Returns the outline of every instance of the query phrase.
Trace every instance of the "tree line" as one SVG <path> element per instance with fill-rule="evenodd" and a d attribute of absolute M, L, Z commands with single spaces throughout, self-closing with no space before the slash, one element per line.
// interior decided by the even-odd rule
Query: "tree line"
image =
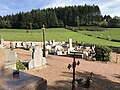
<path fill-rule="evenodd" d="M 72 27 L 87 26 L 93 26 L 110 27 L 120 27 L 120 19 L 119 17 L 115 17 L 113 18 L 109 15 L 102 16 L 99 6 L 95 5 L 88 5 L 84 4 L 86 5 L 70 6 L 54 8 L 50 8 L 39 10 L 41 9 L 33 10 L 29 11 L 31 12 L 21 12 L 16 14 L 8 15 L 1 17 L 0 15 L 0 28 L 24 28 L 29 29 L 30 27 L 35 29 L 40 28 L 42 28 L 43 23 L 45 26 L 50 28 L 72 26 Z"/>

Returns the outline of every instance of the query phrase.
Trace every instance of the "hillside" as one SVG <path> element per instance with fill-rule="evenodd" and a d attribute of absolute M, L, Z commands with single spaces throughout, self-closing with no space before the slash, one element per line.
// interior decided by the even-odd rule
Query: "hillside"
<path fill-rule="evenodd" d="M 87 36 L 81 33 L 77 32 L 73 32 L 67 29 L 61 28 L 47 28 L 45 31 L 46 40 L 49 41 L 47 40 L 52 40 L 54 39 L 56 41 L 68 41 L 69 38 L 72 38 L 73 40 L 73 42 L 79 41 L 77 42 L 83 42 L 91 44 L 96 44 L 111 46 L 120 46 L 120 43 L 116 42 L 114 42 L 106 40 L 99 39 L 95 37 L 93 37 Z M 29 30 L 29 33 L 26 33 L 27 28 L 26 30 L 24 29 L 0 29 L 0 32 L 3 37 L 5 40 L 18 41 L 42 41 L 42 30 L 40 29 Z"/>

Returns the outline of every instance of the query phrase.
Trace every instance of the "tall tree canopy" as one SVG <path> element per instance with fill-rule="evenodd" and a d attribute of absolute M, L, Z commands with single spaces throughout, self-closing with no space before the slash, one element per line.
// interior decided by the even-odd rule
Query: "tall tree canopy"
<path fill-rule="evenodd" d="M 88 5 L 84 4 L 86 5 L 72 6 L 70 6 L 54 8 L 49 8 L 40 10 L 40 9 L 29 11 L 31 12 L 25 12 L 27 13 L 21 12 L 14 15 L 9 15 L 2 17 L 0 17 L 0 28 L 4 27 L 19 28 L 28 28 L 26 29 L 30 28 L 30 23 L 32 23 L 32 28 L 42 28 L 43 23 L 47 27 L 65 27 L 66 25 L 69 26 L 79 26 L 83 25 L 86 26 L 95 25 L 99 25 L 100 22 L 105 20 L 105 18 L 108 22 L 109 21 L 111 20 L 110 16 L 105 16 L 104 18 L 101 14 L 100 8 L 96 5 Z M 5 24 L 7 25 L 4 25 Z"/>

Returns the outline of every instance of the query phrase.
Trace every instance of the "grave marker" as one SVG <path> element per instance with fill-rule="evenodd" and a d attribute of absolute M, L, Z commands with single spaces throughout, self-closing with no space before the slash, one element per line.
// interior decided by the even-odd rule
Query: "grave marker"
<path fill-rule="evenodd" d="M 5 49 L 5 59 L 4 64 L 5 62 L 5 68 L 17 69 L 16 68 L 16 52 L 13 50 L 9 49 Z"/>

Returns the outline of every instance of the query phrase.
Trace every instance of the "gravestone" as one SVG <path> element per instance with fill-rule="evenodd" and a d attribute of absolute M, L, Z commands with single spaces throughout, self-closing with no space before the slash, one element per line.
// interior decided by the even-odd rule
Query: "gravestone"
<path fill-rule="evenodd" d="M 69 44 L 68 53 L 69 55 L 71 51 L 74 51 L 74 48 L 72 46 L 72 39 L 69 39 Z"/>
<path fill-rule="evenodd" d="M 16 45 L 16 42 L 12 42 L 13 46 L 14 49 Z"/>
<path fill-rule="evenodd" d="M 22 48 L 23 46 L 20 44 L 23 42 L 16 42 L 16 46 L 14 47 L 18 48 Z"/>
<path fill-rule="evenodd" d="M 90 46 L 85 47 L 88 51 L 90 48 Z"/>
<path fill-rule="evenodd" d="M 52 46 L 55 46 L 55 40 L 52 40 Z"/>
<path fill-rule="evenodd" d="M 69 39 L 69 47 L 71 50 L 72 46 L 72 39 Z"/>
<path fill-rule="evenodd" d="M 34 47 L 35 49 L 35 45 L 32 41 L 30 47 L 29 45 L 29 49 L 31 52 Z"/>
<path fill-rule="evenodd" d="M 28 69 L 30 69 L 34 68 L 34 59 L 33 59 L 29 61 L 28 64 Z"/>
<path fill-rule="evenodd" d="M 58 55 L 62 55 L 62 51 L 58 51 L 60 50 L 56 51 L 57 56 Z"/>
<path fill-rule="evenodd" d="M 34 63 L 34 67 L 37 67 L 42 66 L 42 56 L 43 58 L 42 54 L 43 56 L 42 48 L 38 46 L 36 46 L 35 49 L 34 53 L 34 57 L 32 58 L 34 58 L 34 62 L 32 63 Z"/>
<path fill-rule="evenodd" d="M 46 65 L 47 62 L 45 57 L 42 57 L 42 66 Z"/>
<path fill-rule="evenodd" d="M 26 42 L 22 42 L 23 47 L 24 49 L 28 49 L 28 46 Z"/>
<path fill-rule="evenodd" d="M 87 61 L 89 54 L 88 56 L 88 52 L 84 51 L 83 52 L 83 59 L 86 59 Z"/>
<path fill-rule="evenodd" d="M 5 39 L 0 39 L 0 44 L 2 44 L 3 46 L 4 40 Z"/>
<path fill-rule="evenodd" d="M 5 49 L 5 62 L 4 60 L 5 68 L 17 69 L 16 68 L 16 60 L 17 56 L 16 58 L 16 52 L 13 50 L 9 49 Z"/>
<path fill-rule="evenodd" d="M 52 45 L 52 41 L 50 39 L 49 41 L 49 45 Z"/>
<path fill-rule="evenodd" d="M 3 48 L 4 43 L 4 39 L 1 38 L 0 41 L 0 48 Z"/>
<path fill-rule="evenodd" d="M 28 64 L 29 69 L 34 68 L 40 67 L 44 65 L 46 65 L 46 58 L 43 57 L 43 52 L 41 47 L 39 46 L 35 46 L 34 50 L 33 48 L 32 56 L 32 60 L 29 61 L 29 66 Z"/>
<path fill-rule="evenodd" d="M 47 50 L 51 50 L 52 46 L 51 48 L 51 45 L 47 45 L 46 48 Z"/>

